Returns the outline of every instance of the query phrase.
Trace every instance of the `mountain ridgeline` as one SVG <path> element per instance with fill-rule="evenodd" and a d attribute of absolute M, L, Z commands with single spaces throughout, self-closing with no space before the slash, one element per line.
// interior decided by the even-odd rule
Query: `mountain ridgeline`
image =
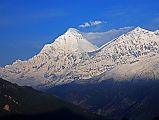
<path fill-rule="evenodd" d="M 117 119 L 125 117 L 129 118 L 131 120 L 149 120 L 159 115 L 159 97 L 157 93 L 159 84 L 159 36 L 158 31 L 151 31 L 138 27 L 134 28 L 128 28 L 120 29 L 119 32 L 115 31 L 110 33 L 114 35 L 109 42 L 105 39 L 105 44 L 99 47 L 99 44 L 91 44 L 96 43 L 93 38 L 97 35 L 99 36 L 99 33 L 89 33 L 85 34 L 73 28 L 68 29 L 68 31 L 56 39 L 53 43 L 45 45 L 38 55 L 36 55 L 28 60 L 24 61 L 18 60 L 11 65 L 8 65 L 3 68 L 0 68 L 0 77 L 1 77 L 11 82 L 21 85 L 25 85 L 54 94 L 66 100 L 98 114 L 107 116 L 111 118 Z M 104 38 L 110 38 L 110 34 L 107 32 L 101 35 L 105 37 L 98 37 L 101 38 L 103 43 Z"/>
<path fill-rule="evenodd" d="M 18 60 L 11 65 L 8 65 L 3 68 L 0 68 L 0 77 L 1 77 L 12 82 L 18 83 L 20 85 L 29 85 L 39 89 L 46 88 L 58 85 L 66 84 L 75 81 L 88 79 L 99 75 L 105 73 L 104 79 L 108 79 L 112 78 L 117 81 L 126 80 L 130 80 L 134 78 L 139 79 L 154 79 L 154 80 L 159 78 L 158 70 L 159 70 L 158 64 L 159 50 L 159 36 L 157 32 L 153 32 L 137 27 L 131 31 L 118 37 L 107 43 L 99 48 L 97 48 L 92 44 L 77 30 L 72 28 L 68 30 L 65 34 L 59 37 L 52 43 L 44 46 L 40 53 L 32 58 L 26 61 L 22 61 Z"/>

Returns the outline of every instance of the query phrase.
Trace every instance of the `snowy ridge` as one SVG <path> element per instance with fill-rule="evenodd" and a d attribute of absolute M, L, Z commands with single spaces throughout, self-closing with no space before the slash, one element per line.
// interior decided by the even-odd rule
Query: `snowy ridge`
<path fill-rule="evenodd" d="M 38 55 L 36 55 L 32 58 L 26 61 L 22 61 L 18 60 L 11 65 L 8 65 L 4 68 L 0 68 L 0 77 L 9 80 L 14 80 L 11 82 L 15 82 L 21 85 L 30 85 L 34 87 L 51 87 L 51 86 L 64 84 L 82 79 L 88 79 L 97 76 L 101 75 L 101 79 L 98 81 L 108 78 L 112 78 L 116 80 L 128 80 L 134 78 L 136 76 L 140 77 L 140 76 L 144 77 L 148 75 L 152 78 L 148 71 L 151 71 L 155 77 L 153 79 L 159 78 L 158 74 L 159 68 L 158 64 L 159 62 L 159 35 L 155 32 L 149 31 L 138 27 L 127 33 L 124 34 L 104 45 L 98 49 L 87 40 L 77 29 L 71 28 L 63 35 L 57 38 L 54 43 L 49 44 L 45 45 Z M 129 71 L 129 73 L 126 72 Z"/>

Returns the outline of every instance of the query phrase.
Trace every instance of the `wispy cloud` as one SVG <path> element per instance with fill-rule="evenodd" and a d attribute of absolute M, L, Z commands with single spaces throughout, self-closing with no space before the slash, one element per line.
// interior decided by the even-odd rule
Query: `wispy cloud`
<path fill-rule="evenodd" d="M 95 20 L 97 21 L 92 21 L 86 22 L 78 26 L 81 28 L 85 28 L 87 27 L 96 26 L 101 24 L 105 24 L 107 22 L 103 21 Z"/>

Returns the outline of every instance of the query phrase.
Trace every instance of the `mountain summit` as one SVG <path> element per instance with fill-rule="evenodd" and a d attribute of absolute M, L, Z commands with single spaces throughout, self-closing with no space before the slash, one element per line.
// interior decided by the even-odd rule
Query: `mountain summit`
<path fill-rule="evenodd" d="M 77 34 L 81 33 L 80 32 L 80 31 L 74 28 L 69 28 L 66 33 Z"/>
<path fill-rule="evenodd" d="M 85 39 L 80 33 L 77 29 L 73 28 L 69 28 L 66 33 L 57 38 L 52 44 L 45 45 L 43 49 L 42 48 L 42 52 L 45 51 L 52 51 L 54 49 L 61 50 L 67 52 L 90 52 L 96 50 L 96 47 Z"/>

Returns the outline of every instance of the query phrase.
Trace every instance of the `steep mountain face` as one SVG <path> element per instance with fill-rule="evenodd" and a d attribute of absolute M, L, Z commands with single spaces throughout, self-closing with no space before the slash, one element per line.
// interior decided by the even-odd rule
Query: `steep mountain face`
<path fill-rule="evenodd" d="M 47 84 L 51 81 L 51 84 L 56 84 L 67 72 L 71 70 L 72 67 L 89 58 L 88 52 L 96 50 L 96 47 L 89 42 L 82 36 L 78 30 L 71 28 L 65 33 L 65 34 L 57 38 L 54 43 L 46 45 L 44 47 L 39 54 L 35 56 L 27 61 L 22 61 L 18 60 L 11 65 L 4 66 L 6 67 L 4 68 L 0 68 L 0 76 L 8 80 L 12 80 L 12 82 L 15 82 L 21 85 L 26 85 L 37 86 Z M 62 83 L 62 81 L 59 82 Z"/>
<path fill-rule="evenodd" d="M 110 41 L 120 36 L 129 32 L 135 28 L 133 27 L 126 27 L 118 29 L 114 29 L 104 32 L 94 32 L 82 33 L 83 36 L 87 39 L 93 44 L 99 47 L 100 47 Z"/>
<path fill-rule="evenodd" d="M 24 120 L 36 120 L 34 119 L 43 120 L 53 120 L 51 119 L 58 120 L 63 120 L 67 118 L 68 119 L 73 120 L 77 119 L 78 120 L 98 120 L 96 119 L 102 120 L 106 120 L 106 118 L 105 117 L 101 117 L 94 114 L 89 113 L 85 110 L 78 107 L 72 104 L 65 102 L 54 96 L 35 90 L 30 87 L 21 87 L 15 84 L 13 84 L 5 80 L 1 79 L 0 80 L 0 119 L 5 120 L 9 119 Z"/>
<path fill-rule="evenodd" d="M 102 74 L 100 73 L 105 73 L 106 76 L 109 76 L 114 79 L 119 80 L 120 76 L 122 81 L 128 78 L 134 77 L 136 72 L 140 72 L 138 74 L 148 75 L 146 77 L 151 74 L 151 76 L 153 75 L 156 77 L 153 79 L 158 78 L 158 70 L 159 68 L 157 64 L 158 64 L 159 48 L 159 36 L 157 35 L 153 32 L 137 27 L 137 28 L 126 34 L 121 36 L 118 38 L 108 43 L 97 50 L 96 52 L 92 53 L 92 57 L 91 57 L 87 60 L 79 64 L 73 69 L 73 73 L 71 77 L 77 77 L 80 79 L 87 79 Z M 129 75 L 126 70 L 129 70 L 131 74 Z M 115 77 L 114 76 L 113 78 L 114 74 L 120 74 Z M 152 73 L 148 74 L 146 74 L 148 73 L 150 72 Z M 145 73 L 142 72 L 144 71 Z"/>

